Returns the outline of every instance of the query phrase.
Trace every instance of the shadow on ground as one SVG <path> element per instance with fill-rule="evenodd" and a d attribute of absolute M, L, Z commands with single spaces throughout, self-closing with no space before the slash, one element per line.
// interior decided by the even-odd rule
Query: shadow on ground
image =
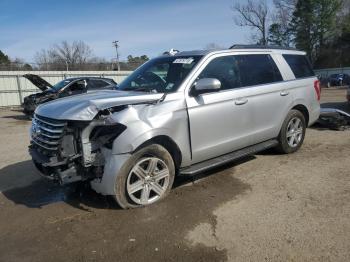
<path fill-rule="evenodd" d="M 107 208 L 120 209 L 113 199 L 96 193 L 90 188 L 89 183 L 76 183 L 63 186 L 40 177 L 39 173 L 35 168 L 32 161 L 28 160 L 4 167 L 0 171 L 0 192 L 10 200 L 17 204 L 25 205 L 30 208 L 40 208 L 46 205 L 58 202 L 65 202 L 77 208 L 82 208 L 82 206 L 105 209 Z M 208 183 L 208 187 L 215 179 L 213 186 L 220 181 L 213 176 L 227 176 L 219 179 L 229 180 L 233 177 L 228 174 L 233 172 L 233 166 L 255 159 L 253 155 L 232 163 L 198 175 L 189 177 L 183 176 L 179 176 L 175 179 L 172 193 L 175 189 L 176 194 L 181 194 L 182 189 L 199 183 L 204 184 Z M 273 154 L 274 150 L 266 154 Z M 207 182 L 205 178 L 209 179 Z"/>
<path fill-rule="evenodd" d="M 31 121 L 31 118 L 23 114 L 24 115 L 15 114 L 17 115 L 10 115 L 2 116 L 2 118 L 9 119 L 13 119 L 23 121 Z"/>
<path fill-rule="evenodd" d="M 83 184 L 60 187 L 42 179 L 37 179 L 22 187 L 15 187 L 1 192 L 5 197 L 17 205 L 28 207 L 34 211 L 20 212 L 25 216 L 29 216 L 25 221 L 35 221 L 35 216 L 55 217 L 54 221 L 36 228 L 23 236 L 22 232 L 12 233 L 11 238 L 23 252 L 33 254 L 30 260 L 44 261 L 53 257 L 62 257 L 62 261 L 85 261 L 91 257 L 91 250 L 99 250 L 98 260 L 114 261 L 117 256 L 119 261 L 139 261 L 140 257 L 158 261 L 226 261 L 226 251 L 200 245 L 190 248 L 185 240 L 186 234 L 199 223 L 208 223 L 215 228 L 216 220 L 212 212 L 222 204 L 233 199 L 238 195 L 251 190 L 250 186 L 233 177 L 234 170 L 232 166 L 254 159 L 254 157 L 249 157 L 239 161 L 193 178 L 177 177 L 174 188 L 168 197 L 159 203 L 148 207 L 129 210 L 120 210 L 116 204 L 109 198 L 95 193 L 87 186 Z M 20 179 L 24 177 L 32 167 L 29 160 L 5 167 L 0 170 L 1 182 Z M 67 219 L 58 214 L 73 212 L 62 210 L 58 213 L 52 214 L 52 208 L 47 208 L 47 204 L 52 204 L 56 202 L 64 202 L 76 208 L 75 214 Z M 0 251 L 12 250 L 7 242 L 1 240 Z M 61 251 L 51 247 L 58 245 L 65 250 L 64 260 Z M 65 205 L 59 205 L 61 209 L 68 209 Z M 28 222 L 28 228 L 34 227 Z M 42 212 L 35 212 L 39 207 Z M 13 232 L 11 227 L 6 230 Z M 22 256 L 11 253 L 10 255 Z M 84 250 L 89 250 L 87 254 Z"/>

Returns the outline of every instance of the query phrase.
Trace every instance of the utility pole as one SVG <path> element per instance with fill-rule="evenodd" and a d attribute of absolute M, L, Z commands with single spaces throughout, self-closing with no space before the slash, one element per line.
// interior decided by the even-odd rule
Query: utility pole
<path fill-rule="evenodd" d="M 117 68 L 119 72 L 120 70 L 119 55 L 118 48 L 119 47 L 118 42 L 120 41 L 115 40 L 117 41 L 114 41 L 112 42 L 116 49 L 117 58 L 116 56 Z"/>

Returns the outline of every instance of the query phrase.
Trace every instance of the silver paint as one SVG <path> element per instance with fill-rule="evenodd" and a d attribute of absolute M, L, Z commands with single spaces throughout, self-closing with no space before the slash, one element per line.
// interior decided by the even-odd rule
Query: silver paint
<path fill-rule="evenodd" d="M 107 195 L 115 195 L 115 182 L 118 174 L 133 153 L 139 146 L 153 138 L 161 136 L 171 139 L 179 148 L 182 156 L 181 167 L 186 166 L 251 145 L 277 137 L 286 115 L 294 106 L 303 105 L 309 111 L 309 126 L 318 119 L 320 107 L 315 95 L 313 84 L 315 77 L 295 80 L 293 73 L 282 57 L 281 53 L 304 54 L 303 52 L 279 50 L 236 50 L 181 52 L 174 56 L 202 54 L 204 56 L 182 83 L 177 92 L 166 95 L 155 93 L 116 91 L 105 91 L 75 96 L 57 100 L 43 105 L 36 110 L 36 114 L 54 119 L 91 121 L 95 118 L 99 111 L 120 106 L 127 106 L 121 110 L 110 114 L 105 120 L 109 123 L 120 123 L 127 127 L 125 131 L 114 140 L 112 149 L 101 148 L 105 160 L 104 173 L 102 179 L 96 179 L 91 182 L 92 187 L 98 192 Z M 280 70 L 284 81 L 265 85 L 253 86 L 207 93 L 194 97 L 190 95 L 190 91 L 198 76 L 208 63 L 213 59 L 220 56 L 247 54 L 270 54 Z M 88 158 L 88 152 L 83 153 Z M 84 143 L 89 143 L 85 138 Z"/>

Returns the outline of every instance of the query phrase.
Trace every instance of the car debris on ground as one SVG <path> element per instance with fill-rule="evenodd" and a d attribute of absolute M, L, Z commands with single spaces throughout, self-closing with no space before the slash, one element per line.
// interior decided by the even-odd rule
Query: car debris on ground
<path fill-rule="evenodd" d="M 350 114 L 344 111 L 334 108 L 321 108 L 320 116 L 318 122 L 321 126 L 326 127 L 333 130 L 340 130 L 344 131 L 345 130 L 350 129 Z"/>

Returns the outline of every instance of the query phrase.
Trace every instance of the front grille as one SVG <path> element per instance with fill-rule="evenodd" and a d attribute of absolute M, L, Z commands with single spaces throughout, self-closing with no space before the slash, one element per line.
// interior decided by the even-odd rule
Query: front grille
<path fill-rule="evenodd" d="M 35 115 L 32 122 L 31 135 L 33 143 L 42 148 L 49 151 L 53 152 L 58 150 L 62 136 L 63 138 L 65 128 L 67 123 L 64 121 L 56 120 L 44 117 L 37 115 Z"/>

